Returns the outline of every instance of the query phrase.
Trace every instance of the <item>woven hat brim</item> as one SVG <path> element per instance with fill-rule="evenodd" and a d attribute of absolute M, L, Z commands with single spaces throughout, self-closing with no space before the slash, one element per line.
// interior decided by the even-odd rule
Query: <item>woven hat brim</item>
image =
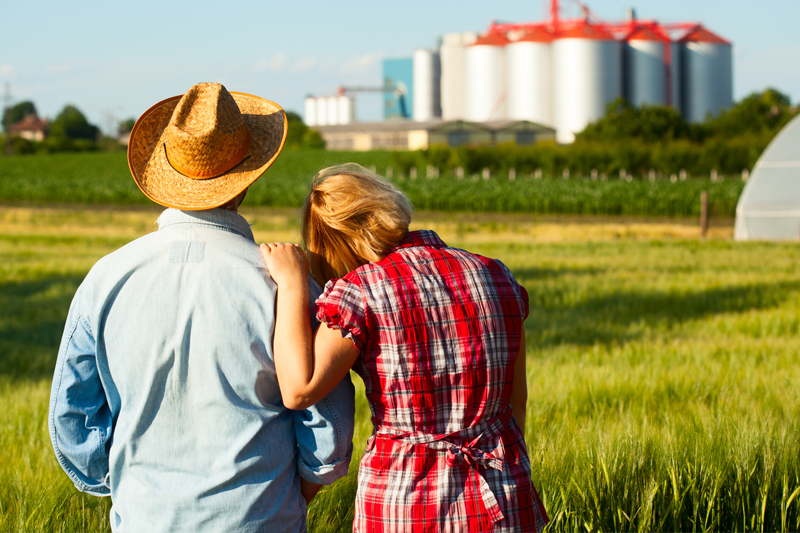
<path fill-rule="evenodd" d="M 217 207 L 231 200 L 260 177 L 275 160 L 282 149 L 287 135 L 288 125 L 284 111 L 278 104 L 260 97 L 243 93 L 231 92 L 242 114 L 242 118 L 250 130 L 251 145 L 247 156 L 239 165 L 217 177 L 205 179 L 195 179 L 185 176 L 174 169 L 167 160 L 163 146 L 169 121 L 182 95 L 163 100 L 146 111 L 135 124 L 130 136 L 128 148 L 128 164 L 136 184 L 145 195 L 158 204 L 183 210 L 199 210 Z"/>

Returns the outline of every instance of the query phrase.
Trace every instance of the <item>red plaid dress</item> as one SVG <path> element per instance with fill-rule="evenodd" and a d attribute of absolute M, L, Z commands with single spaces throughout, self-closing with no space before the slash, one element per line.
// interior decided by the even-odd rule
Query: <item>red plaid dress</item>
<path fill-rule="evenodd" d="M 354 523 L 354 532 L 506 532 L 541 531 L 549 519 L 531 482 L 530 465 L 522 435 L 511 414 L 510 400 L 514 361 L 519 351 L 522 323 L 528 312 L 527 294 L 502 263 L 446 246 L 433 231 L 412 231 L 382 262 L 366 264 L 340 279 L 330 281 L 318 301 L 318 318 L 352 339 L 360 355 L 354 368 L 363 378 L 375 428 L 360 464 Z"/>

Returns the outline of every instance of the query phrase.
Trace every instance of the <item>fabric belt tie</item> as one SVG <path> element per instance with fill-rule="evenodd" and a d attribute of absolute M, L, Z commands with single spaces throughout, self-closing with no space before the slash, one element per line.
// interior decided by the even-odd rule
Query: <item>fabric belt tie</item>
<path fill-rule="evenodd" d="M 401 441 L 408 444 L 424 446 L 429 449 L 447 454 L 445 463 L 450 467 L 456 467 L 466 463 L 476 474 L 479 484 L 479 488 L 482 501 L 493 524 L 504 518 L 495 495 L 479 467 L 491 468 L 499 471 L 503 470 L 504 461 L 492 454 L 483 451 L 477 447 L 478 442 L 486 435 L 496 433 L 508 427 L 511 415 L 511 409 L 509 405 L 506 410 L 490 422 L 481 424 L 452 433 L 441 435 L 429 434 L 421 432 L 408 432 L 385 426 L 380 426 L 374 437 Z M 477 434 L 468 444 L 463 446 L 454 444 L 452 440 L 466 440 Z"/>

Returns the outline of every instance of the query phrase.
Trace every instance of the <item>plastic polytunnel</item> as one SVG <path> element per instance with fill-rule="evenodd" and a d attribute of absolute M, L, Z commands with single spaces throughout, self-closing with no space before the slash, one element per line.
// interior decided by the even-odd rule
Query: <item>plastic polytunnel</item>
<path fill-rule="evenodd" d="M 758 160 L 737 204 L 734 236 L 735 240 L 800 240 L 800 114 L 790 121 L 775 137 Z"/>

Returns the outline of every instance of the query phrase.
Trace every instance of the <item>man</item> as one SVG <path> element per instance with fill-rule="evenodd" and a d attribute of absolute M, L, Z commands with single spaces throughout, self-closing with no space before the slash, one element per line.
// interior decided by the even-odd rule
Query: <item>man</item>
<path fill-rule="evenodd" d="M 248 187 L 272 164 L 283 146 L 287 129 L 284 110 L 266 99 L 228 91 L 219 84 L 197 84 L 184 95 L 158 102 L 139 119 L 131 134 L 128 156 L 132 176 L 145 195 L 168 208 L 158 219 L 160 230 L 138 239 L 97 262 L 78 289 L 70 309 L 54 375 L 49 416 L 50 435 L 58 461 L 80 491 L 112 496 L 111 524 L 113 531 L 248 531 L 305 532 L 306 504 L 320 486 L 347 474 L 352 445 L 354 392 L 348 378 L 314 408 L 296 412 L 284 408 L 275 374 L 272 350 L 276 288 L 265 267 L 247 221 L 236 213 Z"/>

